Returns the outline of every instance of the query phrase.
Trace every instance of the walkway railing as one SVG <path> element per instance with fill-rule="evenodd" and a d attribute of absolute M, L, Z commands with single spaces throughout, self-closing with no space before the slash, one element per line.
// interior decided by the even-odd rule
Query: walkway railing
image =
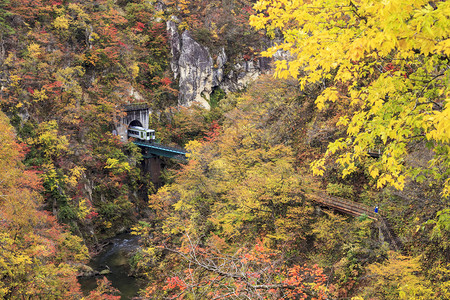
<path fill-rule="evenodd" d="M 380 216 L 367 206 L 351 201 L 340 198 L 333 196 L 331 196 L 321 191 L 316 190 L 313 194 L 306 195 L 312 200 L 334 209 L 350 215 L 358 217 L 358 216 L 365 215 L 374 220 L 378 220 Z"/>
<path fill-rule="evenodd" d="M 341 212 L 349 215 L 359 217 L 357 216 L 367 215 L 367 217 L 376 221 L 379 228 L 385 239 L 393 250 L 400 251 L 403 247 L 401 242 L 390 227 L 388 221 L 383 217 L 381 213 L 376 213 L 369 207 L 359 203 L 356 203 L 352 201 L 329 195 L 319 190 L 313 190 L 313 192 L 306 195 L 309 199 L 319 204 Z"/>

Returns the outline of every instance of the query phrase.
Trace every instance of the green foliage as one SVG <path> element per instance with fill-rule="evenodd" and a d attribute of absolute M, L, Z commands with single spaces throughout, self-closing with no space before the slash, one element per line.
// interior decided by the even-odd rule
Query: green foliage
<path fill-rule="evenodd" d="M 433 228 L 431 232 L 431 239 L 439 242 L 445 251 L 450 245 L 450 209 L 445 209 L 440 211 L 436 215 L 437 220 L 429 220 L 424 224 L 432 224 Z"/>
<path fill-rule="evenodd" d="M 211 108 L 212 109 L 216 108 L 221 100 L 226 96 L 225 92 L 221 89 L 217 89 L 213 91 L 213 92 L 210 96 L 209 102 L 208 102 Z"/>
<path fill-rule="evenodd" d="M 7 35 L 15 33 L 14 32 L 14 28 L 7 22 L 7 18 L 12 15 L 11 14 L 8 10 L 4 9 L 10 4 L 10 0 L 6 0 L 1 2 L 0 5 L 0 33 L 1 31 L 0 37 L 0 41 L 3 40 L 3 35 Z"/>
<path fill-rule="evenodd" d="M 199 105 L 193 105 L 187 108 L 185 107 L 171 107 L 166 109 L 158 116 L 155 114 L 151 116 L 150 128 L 156 128 L 157 133 L 157 139 L 164 144 L 176 144 L 183 147 L 188 141 L 204 138 L 211 129 L 213 121 L 221 118 L 222 112 L 217 109 L 207 110 L 203 107 Z"/>
<path fill-rule="evenodd" d="M 59 206 L 58 209 L 58 218 L 60 221 L 68 223 L 69 221 L 77 219 L 78 215 L 75 209 L 66 203 L 65 203 Z"/>
<path fill-rule="evenodd" d="M 349 199 L 353 198 L 354 194 L 353 187 L 351 186 L 339 183 L 329 183 L 326 190 L 328 194 L 343 197 Z"/>

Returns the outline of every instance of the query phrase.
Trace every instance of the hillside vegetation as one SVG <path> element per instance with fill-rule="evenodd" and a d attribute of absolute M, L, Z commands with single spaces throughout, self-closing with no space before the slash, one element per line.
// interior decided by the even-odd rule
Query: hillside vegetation
<path fill-rule="evenodd" d="M 328 142 L 343 133 L 333 127 L 341 112 L 334 104 L 319 112 L 315 107 L 318 90 L 312 90 L 306 95 L 295 80 L 276 80 L 271 77 L 262 77 L 241 95 L 227 97 L 221 101 L 221 107 L 226 111 L 221 127 L 211 131 L 204 140 L 190 142 L 187 147 L 190 151 L 188 164 L 172 172 L 171 183 L 161 189 L 148 200 L 152 212 L 147 220 L 143 220 L 133 229 L 143 237 L 143 248 L 133 261 L 136 272 L 143 275 L 150 282 L 145 294 L 150 298 L 157 298 L 189 296 L 198 299 L 228 296 L 233 298 L 294 299 L 300 298 L 337 299 L 354 296 L 370 299 L 445 299 L 448 295 L 448 212 L 446 199 L 436 196 L 437 191 L 424 185 L 407 186 L 402 192 L 396 193 L 389 189 L 380 189 L 368 170 L 374 158 L 368 156 L 353 174 L 342 178 L 340 164 L 330 164 L 322 178 L 311 177 L 310 164 L 325 154 Z M 320 188 L 329 194 L 372 207 L 379 206 L 381 212 L 389 221 L 403 244 L 402 252 L 394 252 L 384 239 L 379 228 L 379 223 L 364 216 L 354 217 L 319 208 L 309 195 Z M 415 198 L 405 197 L 417 190 L 429 196 L 427 207 Z"/>
<path fill-rule="evenodd" d="M 134 274 L 149 283 L 140 293 L 146 299 L 450 299 L 450 212 L 449 208 L 450 136 L 449 67 L 450 1 L 286 1 L 102 0 L 82 1 L 6 0 L 0 2 L 0 276 L 0 297 L 7 299 L 82 299 L 76 278 L 99 241 L 130 228 L 141 237 L 141 249 L 130 259 Z M 225 72 L 231 72 L 238 61 L 256 60 L 260 55 L 273 58 L 274 75 L 263 76 L 238 93 L 226 94 L 218 90 L 211 98 L 211 111 L 194 104 L 189 107 L 177 107 L 177 83 L 170 70 L 170 53 L 165 21 L 175 20 L 179 31 L 188 30 L 215 58 L 223 48 L 229 60 Z M 122 143 L 112 134 L 124 104 L 145 102 L 151 108 L 150 125 L 163 143 L 184 146 L 189 152 L 187 162 L 165 161 L 164 186 L 156 190 L 140 167 L 142 156 L 139 148 L 132 143 Z M 403 247 L 394 252 L 378 222 L 366 215 L 356 217 L 336 212 L 314 201 L 317 191 L 371 208 L 377 207 L 392 233 Z M 116 299 L 116 292 L 105 279 L 86 299 Z M 272 39 L 271 48 L 266 49 L 267 40 Z"/>
<path fill-rule="evenodd" d="M 140 201 L 135 195 L 141 180 L 145 180 L 135 166 L 140 157 L 139 150 L 131 144 L 121 144 L 113 134 L 114 122 L 120 117 L 122 104 L 150 99 L 155 108 L 161 105 L 169 106 L 176 103 L 168 71 L 168 50 L 164 23 L 155 21 L 156 14 L 153 4 L 144 1 L 130 2 L 95 1 L 3 1 L 0 7 L 1 45 L 0 59 L 1 107 L 11 118 L 11 122 L 17 129 L 18 139 L 30 148 L 24 160 L 28 167 L 42 173 L 46 209 L 54 213 L 60 221 L 70 225 L 72 231 L 82 236 L 90 243 L 95 242 L 94 232 L 108 235 L 131 224 Z"/>

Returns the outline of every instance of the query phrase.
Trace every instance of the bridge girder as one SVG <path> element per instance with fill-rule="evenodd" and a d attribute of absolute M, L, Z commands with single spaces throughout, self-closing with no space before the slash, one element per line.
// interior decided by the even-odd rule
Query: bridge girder
<path fill-rule="evenodd" d="M 148 143 L 140 141 L 134 141 L 134 143 L 144 149 L 144 158 L 149 158 L 153 156 L 160 156 L 172 158 L 182 159 L 186 159 L 186 154 L 188 152 L 183 149 L 180 149 L 172 147 L 164 146 L 160 144 L 154 143 Z"/>

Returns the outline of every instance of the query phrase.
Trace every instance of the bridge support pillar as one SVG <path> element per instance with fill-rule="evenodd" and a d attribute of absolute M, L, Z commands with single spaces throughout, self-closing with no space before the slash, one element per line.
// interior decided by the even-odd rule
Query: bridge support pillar
<path fill-rule="evenodd" d="M 145 173 L 149 173 L 151 177 L 151 182 L 156 186 L 162 185 L 161 184 L 161 179 L 160 179 L 162 167 L 162 162 L 160 158 L 156 156 L 151 156 L 153 157 L 144 158 L 143 163 L 142 161 L 143 166 L 143 170 Z"/>

